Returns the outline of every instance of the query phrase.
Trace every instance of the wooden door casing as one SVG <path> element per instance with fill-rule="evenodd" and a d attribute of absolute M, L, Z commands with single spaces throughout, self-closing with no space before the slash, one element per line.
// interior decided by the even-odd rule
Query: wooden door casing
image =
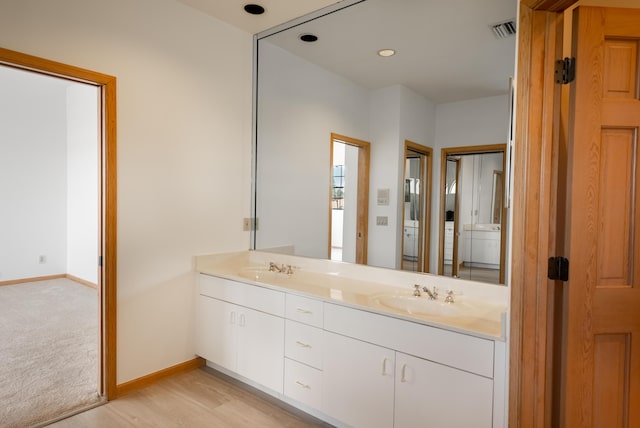
<path fill-rule="evenodd" d="M 586 7 L 578 7 L 574 14 L 572 55 L 576 57 L 576 78 L 571 88 L 569 128 L 567 223 L 565 239 L 570 263 L 569 280 L 564 293 L 564 309 L 561 410 L 560 421 L 563 426 L 627 427 L 640 425 L 640 272 L 640 159 L 637 140 L 640 123 L 638 52 L 640 44 L 640 10 Z"/>

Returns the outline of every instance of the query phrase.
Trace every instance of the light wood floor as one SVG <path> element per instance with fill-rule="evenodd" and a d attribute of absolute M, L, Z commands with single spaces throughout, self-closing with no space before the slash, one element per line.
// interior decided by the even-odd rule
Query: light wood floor
<path fill-rule="evenodd" d="M 199 369 L 163 380 L 153 385 L 51 425 L 56 428 L 77 427 L 228 427 L 294 428 L 305 427 L 328 427 L 331 426 L 293 408 L 285 409 L 283 404 L 275 404 L 275 399 L 265 394 L 209 369 Z"/>

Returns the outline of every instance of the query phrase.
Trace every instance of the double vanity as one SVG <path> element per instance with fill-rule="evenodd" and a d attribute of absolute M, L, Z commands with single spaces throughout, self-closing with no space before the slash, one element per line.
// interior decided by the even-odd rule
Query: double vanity
<path fill-rule="evenodd" d="M 306 412 L 337 426 L 370 427 L 506 427 L 506 316 L 508 291 L 506 287 L 413 273 L 256 251 L 197 257 L 196 352 L 213 368 L 238 379 Z"/>

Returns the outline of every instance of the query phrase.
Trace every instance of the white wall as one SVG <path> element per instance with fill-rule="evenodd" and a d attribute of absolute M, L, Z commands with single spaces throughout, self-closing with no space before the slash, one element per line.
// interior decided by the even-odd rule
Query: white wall
<path fill-rule="evenodd" d="M 251 35 L 171 0 L 58 0 L 54 2 L 38 0 L 3 0 L 0 18 L 0 46 L 116 76 L 117 80 L 118 162 L 118 384 L 193 358 L 193 255 L 246 249 L 250 243 L 248 233 L 242 231 L 242 219 L 249 211 L 251 148 L 251 86 L 252 58 Z"/>
<path fill-rule="evenodd" d="M 402 215 L 402 205 L 404 201 L 404 141 L 408 140 L 429 147 L 433 147 L 435 130 L 435 104 L 404 86 L 395 85 L 372 92 L 370 109 L 371 119 L 372 150 L 369 225 L 369 264 L 376 266 L 399 269 L 401 265 L 403 224 Z M 390 204 L 386 206 L 378 206 L 376 198 L 378 189 L 390 189 Z M 388 216 L 388 226 L 376 226 L 376 216 Z"/>
<path fill-rule="evenodd" d="M 95 284 L 98 280 L 98 241 L 99 225 L 98 158 L 99 135 L 98 118 L 98 89 L 93 86 L 76 83 L 68 87 L 66 92 L 67 110 L 67 237 L 66 273 Z"/>
<path fill-rule="evenodd" d="M 67 181 L 66 172 L 67 161 L 66 96 L 66 84 L 51 78 L 24 73 L 7 67 L 0 67 L 0 280 L 10 280 L 66 273 L 66 212 Z M 46 263 L 39 263 L 39 256 L 45 256 Z M 25 86 L 25 79 L 32 83 Z"/>
<path fill-rule="evenodd" d="M 260 42 L 260 50 L 258 131 L 260 136 L 257 160 L 257 200 L 258 218 L 257 247 L 261 249 L 289 245 L 294 245 L 296 254 L 313 257 L 326 258 L 328 249 L 328 232 L 331 132 L 358 139 L 368 141 L 368 90 L 293 55 L 267 42 Z"/>
<path fill-rule="evenodd" d="M 0 264 L 1 280 L 22 279 L 68 273 L 96 284 L 97 272 L 98 195 L 97 190 L 97 92 L 96 87 L 0 66 L 0 92 L 4 101 L 0 103 L 0 145 L 4 167 L 0 169 L 0 179 L 6 186 L 0 192 L 0 205 L 7 208 L 0 217 L 0 229 L 4 231 L 0 246 Z M 40 256 L 45 257 L 45 263 L 40 263 Z"/>

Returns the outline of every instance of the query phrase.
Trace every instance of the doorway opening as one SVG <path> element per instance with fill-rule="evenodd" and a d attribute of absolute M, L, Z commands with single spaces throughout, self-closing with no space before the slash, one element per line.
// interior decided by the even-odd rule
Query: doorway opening
<path fill-rule="evenodd" d="M 328 258 L 332 260 L 363 264 L 367 262 L 369 180 L 369 168 L 370 144 L 364 141 L 331 133 L 331 174 L 329 208 L 329 239 Z"/>
<path fill-rule="evenodd" d="M 430 248 L 431 191 L 432 171 L 432 149 L 405 139 L 404 154 L 404 182 L 403 223 L 401 269 L 416 272 L 429 272 Z"/>
<path fill-rule="evenodd" d="M 116 332 L 117 306 L 116 285 L 117 261 L 116 240 L 117 236 L 116 151 L 116 81 L 115 77 L 6 49 L 0 48 L 0 64 L 5 66 L 69 80 L 95 86 L 98 91 L 99 130 L 98 165 L 99 176 L 98 181 L 98 272 L 97 279 L 99 320 L 98 357 L 99 362 L 98 373 L 98 392 L 107 400 L 116 398 Z"/>
<path fill-rule="evenodd" d="M 442 148 L 441 162 L 440 244 L 438 274 L 470 280 L 498 284 L 505 284 L 505 264 L 506 212 L 504 198 L 503 172 L 505 168 L 505 144 L 494 145 Z"/>

